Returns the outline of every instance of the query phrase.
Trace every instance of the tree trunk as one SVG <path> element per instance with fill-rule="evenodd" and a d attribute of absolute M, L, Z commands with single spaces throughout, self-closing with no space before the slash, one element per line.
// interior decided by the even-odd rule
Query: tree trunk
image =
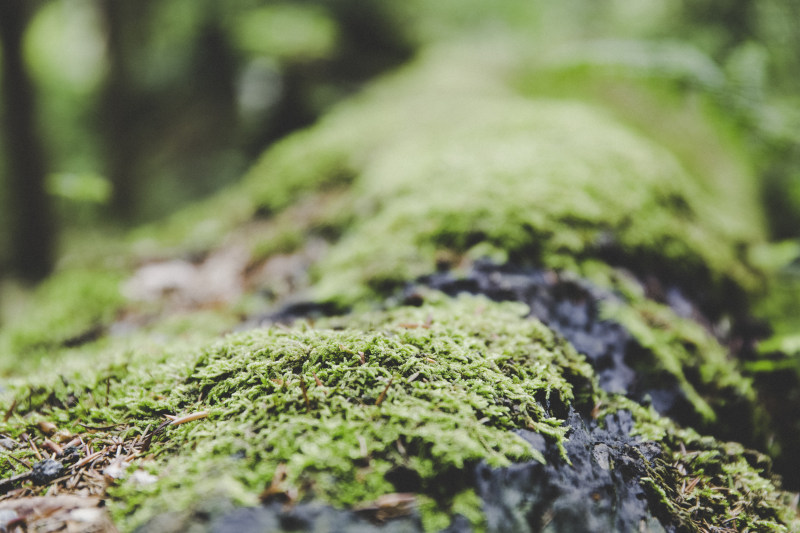
<path fill-rule="evenodd" d="M 128 222 L 135 216 L 137 205 L 137 180 L 140 155 L 141 116 L 144 112 L 142 98 L 134 87 L 135 82 L 132 63 L 134 59 L 131 52 L 141 45 L 144 40 L 151 3 L 139 0 L 102 0 L 99 5 L 107 36 L 106 42 L 109 67 L 99 106 L 100 110 L 100 128 L 103 137 L 107 174 L 113 186 L 110 208 L 112 218 Z"/>
<path fill-rule="evenodd" d="M 51 270 L 53 259 L 54 226 L 50 206 L 44 188 L 46 170 L 45 151 L 41 140 L 36 131 L 36 114 L 34 88 L 24 64 L 22 49 L 24 30 L 28 21 L 30 3 L 24 0 L 3 0 L 0 4 L 0 39 L 3 48 L 2 97 L 4 112 L 3 129 L 6 153 L 6 168 L 11 216 L 11 267 L 21 277 L 31 280 L 41 279 Z"/>

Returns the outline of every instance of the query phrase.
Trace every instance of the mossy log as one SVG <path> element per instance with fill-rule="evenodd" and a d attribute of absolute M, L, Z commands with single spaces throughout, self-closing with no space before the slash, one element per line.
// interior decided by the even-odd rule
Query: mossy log
<path fill-rule="evenodd" d="M 766 239 L 757 183 L 735 125 L 727 123 L 707 92 L 685 83 L 685 71 L 658 82 L 599 65 L 536 61 L 521 52 L 488 55 L 464 46 L 430 50 L 413 64 L 376 83 L 308 129 L 290 136 L 269 149 L 240 185 L 161 224 L 136 231 L 127 240 L 82 248 L 33 294 L 28 310 L 2 330 L 5 405 L 0 520 L 40 527 L 42 519 L 25 512 L 34 496 L 57 507 L 47 520 L 78 523 L 104 530 L 192 531 L 799 531 L 796 503 L 771 470 L 769 454 L 779 457 L 769 413 L 741 364 L 758 335 L 740 326 L 768 274 L 748 258 Z M 32 474 L 47 458 L 63 465 L 54 475 Z M 552 87 L 571 87 L 557 99 Z"/>

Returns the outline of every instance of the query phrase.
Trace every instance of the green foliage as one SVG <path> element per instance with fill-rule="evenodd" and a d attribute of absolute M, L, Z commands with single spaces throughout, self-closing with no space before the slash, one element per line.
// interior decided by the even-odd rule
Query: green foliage
<path fill-rule="evenodd" d="M 26 58 L 33 72 L 40 82 L 59 97 L 91 94 L 100 84 L 106 67 L 103 55 L 103 37 L 101 33 L 98 12 L 90 2 L 78 1 L 69 3 L 61 2 L 49 2 L 39 10 L 27 30 L 25 46 Z"/>
<path fill-rule="evenodd" d="M 103 178 L 99 176 L 90 174 L 79 174 L 61 173 L 48 176 L 46 187 L 49 194 L 71 201 L 78 203 L 88 203 L 103 204 L 107 202 L 111 194 L 111 185 Z"/>

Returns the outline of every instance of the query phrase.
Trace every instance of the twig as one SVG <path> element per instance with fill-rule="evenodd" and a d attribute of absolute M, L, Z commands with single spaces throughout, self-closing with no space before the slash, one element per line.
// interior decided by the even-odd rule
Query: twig
<path fill-rule="evenodd" d="M 56 443 L 48 439 L 45 439 L 43 445 L 43 446 L 49 450 L 57 456 L 63 455 L 63 448 Z"/>
<path fill-rule="evenodd" d="M 177 418 L 173 418 L 168 425 L 175 426 L 190 422 L 196 420 L 208 417 L 209 415 L 209 411 L 201 411 L 197 412 Z"/>
<path fill-rule="evenodd" d="M 377 400 L 375 405 L 378 406 L 382 403 L 386 396 L 387 392 L 389 388 L 392 384 L 394 377 L 395 376 L 392 376 L 380 395 L 379 396 Z"/>
<path fill-rule="evenodd" d="M 11 477 L 0 480 L 0 494 L 5 494 L 10 490 L 18 483 L 27 480 L 32 475 L 32 471 L 28 471 Z"/>
<path fill-rule="evenodd" d="M 75 437 L 64 446 L 64 448 L 75 447 L 82 443 L 80 437 Z"/>
<path fill-rule="evenodd" d="M 87 464 L 101 456 L 105 451 L 98 451 L 87 456 L 73 465 L 73 470 L 77 469 Z"/>
<path fill-rule="evenodd" d="M 13 413 L 17 405 L 17 400 L 15 397 L 11 405 L 6 412 L 4 416 L 4 422 L 7 422 Z"/>
<path fill-rule="evenodd" d="M 356 437 L 359 444 L 359 449 L 360 453 L 363 458 L 368 460 L 369 458 L 368 450 L 365 438 L 360 435 Z"/>
<path fill-rule="evenodd" d="M 36 446 L 34 441 L 30 438 L 27 438 L 28 442 L 38 460 L 43 460 L 43 458 L 41 454 Z"/>
<path fill-rule="evenodd" d="M 16 457 L 11 454 L 7 454 L 6 457 L 10 458 L 17 462 L 26 468 L 31 469 L 33 469 L 31 465 L 25 461 Z"/>

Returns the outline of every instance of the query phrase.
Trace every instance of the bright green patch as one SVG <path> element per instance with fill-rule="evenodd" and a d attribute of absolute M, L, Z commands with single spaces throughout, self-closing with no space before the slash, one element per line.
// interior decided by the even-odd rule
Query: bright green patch
<path fill-rule="evenodd" d="M 754 168 L 756 159 L 731 111 L 718 104 L 738 89 L 728 82 L 718 66 L 696 49 L 671 42 L 611 40 L 566 45 L 555 48 L 548 53 L 529 56 L 532 68 L 523 69 L 514 77 L 514 83 L 524 95 L 534 98 L 567 98 L 601 106 L 620 120 L 673 153 L 697 185 L 712 195 L 713 200 L 708 206 L 724 219 L 717 222 L 718 227 L 731 238 L 757 242 L 764 239 L 765 220 L 759 202 L 761 185 Z"/>
<path fill-rule="evenodd" d="M 240 48 L 249 52 L 280 60 L 301 61 L 309 61 L 330 56 L 335 49 L 338 35 L 335 23 L 325 11 L 317 6 L 306 6 L 286 2 L 245 11 L 236 22 L 236 30 L 237 43 Z"/>

